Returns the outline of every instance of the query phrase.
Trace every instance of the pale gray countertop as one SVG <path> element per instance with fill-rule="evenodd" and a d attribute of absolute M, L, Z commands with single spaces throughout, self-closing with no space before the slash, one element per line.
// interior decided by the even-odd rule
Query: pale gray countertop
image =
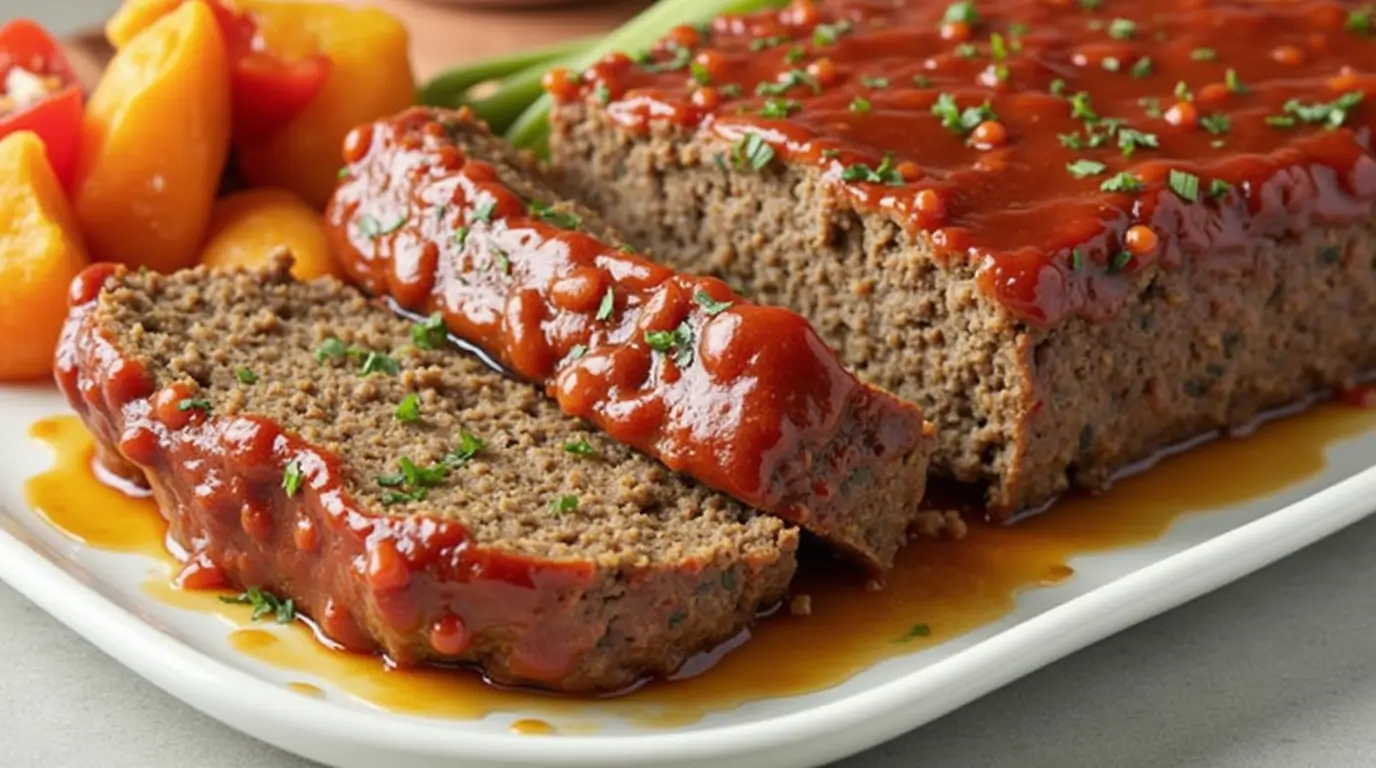
<path fill-rule="evenodd" d="M 1376 519 L 1355 527 L 1221 591 L 1105 641 L 909 735 L 842 764 L 846 768 L 909 768 L 913 766 L 1014 766 L 1032 768 L 1215 766 L 1222 768 L 1295 768 L 1376 766 L 1376 544 Z M 285 768 L 311 765 L 239 734 L 181 704 L 116 663 L 6 587 L 0 586 L 0 739 L 0 768 L 156 768 L 191 765 L 200 768 Z M 106 15 L 114 0 L 0 0 L 0 19 L 34 15 L 61 33 Z"/>

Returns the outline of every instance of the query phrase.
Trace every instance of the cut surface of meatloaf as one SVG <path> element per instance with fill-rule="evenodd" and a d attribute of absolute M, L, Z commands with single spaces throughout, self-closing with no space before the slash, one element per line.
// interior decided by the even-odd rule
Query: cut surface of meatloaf
<path fill-rule="evenodd" d="M 372 292 L 389 295 L 406 310 L 439 317 L 456 336 L 479 347 L 518 377 L 542 384 L 565 412 L 589 420 L 613 438 L 757 509 L 793 522 L 873 570 L 887 569 L 911 526 L 932 527 L 920 511 L 928 456 L 935 442 L 917 407 L 859 381 L 845 369 L 803 318 L 790 310 L 751 304 L 716 279 L 683 276 L 623 248 L 620 239 L 590 211 L 558 201 L 529 162 L 466 113 L 419 109 L 355 130 L 346 142 L 346 172 L 327 212 L 335 248 L 348 274 Z"/>
<path fill-rule="evenodd" d="M 1288 403 L 1376 368 L 1376 267 L 1371 223 L 1376 171 L 1368 146 L 1376 112 L 1363 98 L 1376 84 L 1376 47 L 1345 20 L 1358 3 L 1194 2 L 1108 3 L 1100 7 L 1012 0 L 942 3 L 818 0 L 775 12 L 720 19 L 704 31 L 679 29 L 641 61 L 615 54 L 577 77 L 551 77 L 556 101 L 550 151 L 566 193 L 598 210 L 633 242 L 679 270 L 719 276 L 749 296 L 802 312 L 857 374 L 920 405 L 938 429 L 933 472 L 987 485 L 989 508 L 1004 515 L 1049 501 L 1073 483 L 1099 488 L 1119 472 L 1177 442 L 1250 422 L 1262 410 Z"/>
<path fill-rule="evenodd" d="M 670 675 L 690 656 L 728 640 L 783 597 L 795 568 L 797 530 L 697 484 L 563 416 L 536 388 L 509 379 L 447 346 L 443 333 L 412 325 L 333 280 L 293 283 L 282 260 L 264 272 L 183 272 L 169 277 L 92 267 L 74 286 L 74 305 L 58 355 L 59 380 L 70 402 L 97 437 L 103 461 L 124 475 L 145 476 L 198 581 L 267 589 L 294 602 L 331 639 L 352 650 L 384 652 L 399 665 L 431 661 L 472 665 L 494 681 L 573 692 L 616 691 L 647 677 Z"/>

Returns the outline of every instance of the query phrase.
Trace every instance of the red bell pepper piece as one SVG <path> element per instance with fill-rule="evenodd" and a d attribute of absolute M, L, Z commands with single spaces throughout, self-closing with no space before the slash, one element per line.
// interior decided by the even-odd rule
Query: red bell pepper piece
<path fill-rule="evenodd" d="M 224 34 L 231 67 L 232 136 L 235 143 L 243 143 L 266 137 L 285 125 L 305 108 L 324 86 L 330 71 L 330 59 L 321 52 L 298 60 L 288 60 L 268 49 L 260 37 L 257 24 L 249 13 L 233 9 L 223 2 L 211 2 L 211 7 Z"/>
<path fill-rule="evenodd" d="M 69 188 L 74 175 L 80 138 L 83 96 L 75 74 L 57 43 L 42 27 L 29 20 L 16 20 L 0 28 L 0 96 L 10 97 L 8 84 L 14 69 L 19 68 L 39 78 L 57 80 L 56 85 L 39 98 L 0 107 L 0 138 L 18 131 L 34 132 L 43 142 L 48 160 L 55 174 L 64 187 Z"/>

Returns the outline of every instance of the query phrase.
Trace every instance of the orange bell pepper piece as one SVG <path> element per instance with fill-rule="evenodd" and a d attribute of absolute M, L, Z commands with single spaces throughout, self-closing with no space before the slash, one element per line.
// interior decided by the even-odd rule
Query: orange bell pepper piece
<path fill-rule="evenodd" d="M 330 73 L 321 92 L 284 128 L 263 139 L 235 145 L 239 172 L 251 185 L 289 189 L 317 208 L 324 207 L 336 183 L 343 140 L 352 127 L 392 114 L 414 103 L 415 82 L 409 59 L 409 39 L 403 24 L 384 12 L 369 8 L 350 8 L 324 3 L 265 0 L 239 0 L 239 5 L 257 21 L 262 38 L 273 51 L 319 51 L 331 61 Z"/>
<path fill-rule="evenodd" d="M 34 132 L 22 131 L 0 138 L 0 339 L 4 339 L 4 354 L 0 356 L 0 380 L 14 381 L 38 378 L 49 374 L 58 337 L 66 314 L 65 299 L 70 283 L 87 264 L 78 230 L 61 184 L 47 158 L 43 141 Z"/>
<path fill-rule="evenodd" d="M 306 107 L 323 89 L 330 71 L 330 59 L 318 51 L 304 49 L 279 50 L 264 39 L 257 16 L 228 0 L 206 0 L 214 13 L 223 35 L 230 64 L 230 84 L 233 120 L 232 139 L 236 143 L 261 139 L 282 128 Z M 106 25 L 106 37 L 117 49 L 126 45 L 152 23 L 182 4 L 185 0 L 128 0 Z"/>
<path fill-rule="evenodd" d="M 31 21 L 17 20 L 0 27 L 0 137 L 21 131 L 32 131 L 43 141 L 50 164 L 64 187 L 70 185 L 75 169 L 81 124 L 82 94 L 76 76 L 58 45 L 46 31 Z"/>
<path fill-rule="evenodd" d="M 116 54 L 90 98 L 85 115 L 75 189 L 75 213 L 94 258 L 170 272 L 196 263 L 228 152 L 229 112 L 229 75 L 224 42 L 213 13 L 204 2 L 187 2 L 152 23 Z"/>
<path fill-rule="evenodd" d="M 213 211 L 209 238 L 200 263 L 211 268 L 262 266 L 279 249 L 287 249 L 295 259 L 291 271 L 299 281 L 329 275 L 339 275 L 339 270 L 330 253 L 323 215 L 312 209 L 290 192 L 272 189 L 255 189 L 234 194 L 218 200 Z"/>

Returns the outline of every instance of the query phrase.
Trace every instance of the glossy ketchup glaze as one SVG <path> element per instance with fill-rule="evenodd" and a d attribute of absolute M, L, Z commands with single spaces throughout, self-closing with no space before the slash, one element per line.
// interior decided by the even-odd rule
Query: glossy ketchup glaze
<path fill-rule="evenodd" d="M 587 231 L 576 213 L 520 196 L 490 161 L 469 155 L 454 133 L 481 131 L 466 114 L 419 110 L 355 130 L 346 142 L 347 173 L 332 199 L 328 215 L 332 238 L 346 270 L 372 292 L 390 295 L 405 311 L 439 312 L 451 333 L 487 352 L 517 377 L 544 384 L 565 413 L 591 421 L 619 442 L 641 450 L 707 485 L 804 527 L 874 567 L 889 562 L 920 500 L 929 433 L 917 408 L 856 381 L 798 313 L 748 303 L 719 280 L 677 274 Z"/>
<path fill-rule="evenodd" d="M 1359 0 L 1159 0 L 1154 2 L 1051 0 L 795 0 L 782 10 L 721 18 L 704 28 L 677 28 L 644 56 L 611 55 L 582 74 L 551 73 L 546 86 L 562 103 L 584 102 L 636 135 L 667 127 L 701 132 L 722 141 L 718 162 L 739 172 L 766 172 L 777 160 L 817 170 L 859 209 L 883 212 L 931 243 L 938 259 L 975 265 L 982 290 L 1030 325 L 1052 327 L 1071 317 L 1104 318 L 1116 311 L 1144 272 L 1197 260 L 1238 258 L 1256 238 L 1284 238 L 1309 228 L 1365 222 L 1371 217 L 1376 179 L 1369 138 L 1376 113 L 1363 99 L 1376 85 L 1373 16 Z"/>
<path fill-rule="evenodd" d="M 1007 615 L 1022 590 L 1061 583 L 1074 576 L 1070 558 L 1153 541 L 1186 513 L 1204 513 L 1259 498 L 1313 478 L 1325 465 L 1325 450 L 1334 443 L 1376 431 L 1376 410 L 1324 404 L 1305 413 L 1266 424 L 1247 437 L 1218 441 L 1166 459 L 1147 472 L 1125 479 L 1103 496 L 1067 498 L 1051 513 L 1005 527 L 974 523 L 961 541 L 919 540 L 903 551 L 884 591 L 865 591 L 863 576 L 822 560 L 804 565 L 793 591 L 810 599 L 810 616 L 779 614 L 763 620 L 729 653 L 698 659 L 689 668 L 696 676 L 651 684 L 620 698 L 590 700 L 491 687 L 469 672 L 444 669 L 390 669 L 376 657 L 334 650 L 319 642 L 303 621 L 287 626 L 249 620 L 250 608 L 220 602 L 221 592 L 179 589 L 163 574 L 148 583 L 147 593 L 175 607 L 224 615 L 236 625 L 230 644 L 249 657 L 292 671 L 293 677 L 321 681 L 329 697 L 343 692 L 395 712 L 466 719 L 507 712 L 537 718 L 570 735 L 594 730 L 600 716 L 617 716 L 647 727 L 672 727 L 758 699 L 803 694 L 834 685 L 879 661 L 934 646 Z M 125 535 L 111 539 L 104 511 L 122 505 L 140 509 L 148 524 L 131 528 L 143 531 L 150 549 L 161 541 L 157 510 L 150 499 L 126 500 L 119 491 L 96 482 L 91 473 L 92 438 L 74 417 L 61 417 L 36 424 L 31 433 L 58 454 L 53 468 L 29 483 L 29 500 L 66 533 L 95 547 L 127 550 Z M 65 506 L 67 514 L 52 515 L 53 506 Z"/>

